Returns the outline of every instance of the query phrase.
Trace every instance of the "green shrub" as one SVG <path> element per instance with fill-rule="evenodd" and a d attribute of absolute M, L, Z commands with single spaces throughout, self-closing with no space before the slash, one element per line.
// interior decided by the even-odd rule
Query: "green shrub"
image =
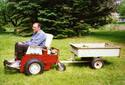
<path fill-rule="evenodd" d="M 62 39 L 67 37 L 67 35 L 59 34 L 58 35 L 54 37 L 57 39 Z"/>
<path fill-rule="evenodd" d="M 62 31 L 63 36 L 64 35 L 67 35 L 67 37 L 71 37 L 76 35 L 76 33 L 72 30 L 74 29 L 70 29 L 66 28 L 66 29 Z"/>
<path fill-rule="evenodd" d="M 0 28 L 0 32 L 5 32 L 6 31 L 1 25 Z"/>
<path fill-rule="evenodd" d="M 24 36 L 28 36 L 32 35 L 32 30 L 29 29 L 31 28 L 25 27 L 16 27 L 14 31 L 15 34 L 17 35 Z"/>
<path fill-rule="evenodd" d="M 84 35 L 89 34 L 89 29 L 93 28 L 88 24 L 84 23 L 79 22 L 81 23 L 77 23 L 77 24 L 74 28 L 75 33 L 76 31 L 77 36 L 83 36 Z"/>

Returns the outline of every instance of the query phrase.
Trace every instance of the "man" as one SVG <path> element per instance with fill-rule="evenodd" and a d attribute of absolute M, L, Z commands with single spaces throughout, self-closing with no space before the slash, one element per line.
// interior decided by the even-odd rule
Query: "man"
<path fill-rule="evenodd" d="M 41 26 L 40 23 L 34 23 L 32 28 L 33 30 L 33 34 L 31 40 L 24 42 L 19 42 L 15 44 L 15 57 L 16 55 L 17 59 L 21 59 L 23 57 L 21 56 L 25 56 L 24 55 L 27 50 L 28 46 L 38 46 L 45 47 L 46 34 L 41 30 Z"/>
<path fill-rule="evenodd" d="M 23 42 L 17 42 L 15 45 L 15 52 L 16 60 L 13 61 L 15 62 L 9 62 L 6 60 L 3 62 L 6 63 L 10 64 L 10 67 L 15 67 L 13 68 L 18 67 L 19 67 L 20 61 L 21 59 L 25 54 L 28 48 L 28 46 L 40 46 L 44 48 L 45 46 L 46 35 L 41 29 L 41 24 L 36 22 L 35 24 L 34 22 L 32 29 L 33 29 L 33 33 L 32 37 L 29 41 Z"/>

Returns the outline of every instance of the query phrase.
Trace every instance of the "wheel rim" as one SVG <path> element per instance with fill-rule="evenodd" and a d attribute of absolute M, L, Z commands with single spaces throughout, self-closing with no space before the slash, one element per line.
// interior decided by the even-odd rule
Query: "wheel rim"
<path fill-rule="evenodd" d="M 59 68 L 60 71 L 63 71 L 64 69 L 61 65 Z"/>
<path fill-rule="evenodd" d="M 41 66 L 37 63 L 32 63 L 29 68 L 29 72 L 32 74 L 38 74 L 41 70 Z"/>
<path fill-rule="evenodd" d="M 96 69 L 100 69 L 102 66 L 103 65 L 101 61 L 96 61 L 94 65 L 94 66 Z"/>
<path fill-rule="evenodd" d="M 58 69 L 59 71 L 63 71 L 64 69 L 63 65 L 60 63 L 58 63 Z"/>

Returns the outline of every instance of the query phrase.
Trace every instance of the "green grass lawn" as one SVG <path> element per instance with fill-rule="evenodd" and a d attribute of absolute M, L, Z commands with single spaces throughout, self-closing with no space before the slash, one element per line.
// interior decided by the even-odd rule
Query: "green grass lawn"
<path fill-rule="evenodd" d="M 80 37 L 76 37 L 64 39 L 54 39 L 52 45 L 52 46 L 57 48 L 60 49 L 60 60 L 65 60 L 69 58 L 71 56 L 69 43 L 76 42 L 104 42 L 111 43 L 116 45 L 121 46 L 121 54 L 120 58 L 104 58 L 105 62 L 104 68 L 97 70 L 90 68 L 89 64 L 83 63 L 85 64 L 66 64 L 67 69 L 63 72 L 56 71 L 55 67 L 48 71 L 46 71 L 42 74 L 33 76 L 27 76 L 21 73 L 17 72 L 5 72 L 4 70 L 3 63 L 2 63 L 4 59 L 12 59 L 10 58 L 14 57 L 14 44 L 19 41 L 24 41 L 28 39 L 29 39 L 29 37 L 25 38 L 26 37 L 22 37 L 16 36 L 10 33 L 4 33 L 0 34 L 0 85 L 125 85 L 125 31 L 95 31 L 97 32 L 92 32 L 91 35 L 87 36 Z"/>

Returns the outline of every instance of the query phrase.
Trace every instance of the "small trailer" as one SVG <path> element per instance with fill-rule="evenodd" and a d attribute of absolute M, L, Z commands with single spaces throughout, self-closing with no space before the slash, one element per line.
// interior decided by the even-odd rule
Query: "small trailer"
<path fill-rule="evenodd" d="M 103 43 L 72 43 L 70 44 L 71 48 L 71 52 L 73 53 L 73 57 L 71 58 L 74 60 L 68 61 L 61 61 L 64 63 L 79 63 L 87 61 L 88 63 L 88 61 L 91 62 L 91 66 L 96 69 L 100 69 L 104 64 L 104 63 L 101 57 L 119 57 L 120 55 L 120 47 L 112 45 L 113 44 Z M 76 61 L 75 59 L 77 56 L 77 58 L 81 58 L 81 59 L 80 61 Z"/>

